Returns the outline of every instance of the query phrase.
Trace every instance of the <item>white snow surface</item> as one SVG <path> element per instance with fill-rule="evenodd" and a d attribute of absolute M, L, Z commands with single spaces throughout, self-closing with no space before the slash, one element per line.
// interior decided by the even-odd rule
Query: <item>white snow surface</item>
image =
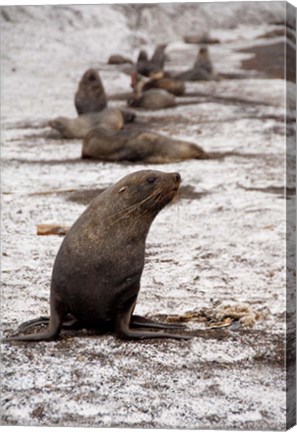
<path fill-rule="evenodd" d="M 286 210 L 283 189 L 285 185 L 285 82 L 280 79 L 269 79 L 256 72 L 250 78 L 209 82 L 187 83 L 187 92 L 202 92 L 217 96 L 238 97 L 259 102 L 254 104 L 203 102 L 152 112 L 138 112 L 139 120 L 151 117 L 155 131 L 199 144 L 208 152 L 237 152 L 225 158 L 149 166 L 153 169 L 181 172 L 183 185 L 203 197 L 182 198 L 165 208 L 155 219 L 147 239 L 147 256 L 136 313 L 150 316 L 178 314 L 209 308 L 216 303 L 249 303 L 256 311 L 265 308 L 270 312 L 265 320 L 257 321 L 253 329 L 215 330 L 212 337 L 195 337 L 189 341 L 159 340 L 124 342 L 111 335 L 96 336 L 85 332 L 62 332 L 58 341 L 35 344 L 1 344 L 1 403 L 2 425 L 53 425 L 74 426 L 218 429 L 284 429 L 286 417 L 286 385 L 283 358 L 285 328 L 286 288 L 285 258 Z M 171 66 L 184 70 L 196 56 L 197 46 L 182 43 L 182 35 L 195 33 L 195 28 L 212 29 L 211 34 L 224 42 L 209 48 L 216 70 L 223 72 L 240 72 L 240 61 L 253 55 L 235 50 L 258 44 L 256 37 L 275 28 L 273 22 L 283 17 L 285 2 L 256 2 L 243 11 L 240 4 L 189 4 L 182 10 L 179 5 L 127 5 L 20 7 L 2 8 L 6 14 L 2 21 L 1 103 L 2 139 L 2 260 L 1 325 L 4 336 L 12 333 L 22 321 L 49 314 L 49 290 L 52 265 L 63 238 L 54 236 L 36 236 L 36 224 L 41 223 L 72 224 L 86 206 L 69 200 L 67 190 L 103 189 L 130 172 L 149 168 L 141 164 L 115 164 L 81 160 L 81 141 L 52 139 L 47 127 L 40 128 L 32 126 L 60 115 L 76 117 L 73 98 L 80 76 L 88 67 L 98 67 L 108 95 L 129 91 L 130 78 L 119 68 L 105 65 L 109 55 L 118 52 L 135 59 L 140 48 L 145 47 L 151 52 L 156 43 L 167 40 Z M 204 323 L 187 323 L 190 330 L 204 329 Z M 123 102 L 112 101 L 111 106 L 125 106 Z"/>

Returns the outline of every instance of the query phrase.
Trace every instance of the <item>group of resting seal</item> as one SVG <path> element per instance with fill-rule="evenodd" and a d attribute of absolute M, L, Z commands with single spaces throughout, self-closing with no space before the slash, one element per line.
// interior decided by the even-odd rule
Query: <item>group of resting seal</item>
<path fill-rule="evenodd" d="M 175 96 L 180 96 L 184 94 L 185 90 L 184 80 L 202 80 L 218 79 L 213 70 L 212 63 L 209 57 L 207 47 L 201 47 L 196 60 L 192 68 L 173 77 L 164 76 L 165 51 L 166 43 L 157 47 L 150 61 L 144 50 L 140 52 L 136 65 L 136 70 L 131 73 L 133 93 L 126 103 L 132 108 L 142 108 L 152 110 L 178 106 Z M 128 111 L 114 108 L 107 108 L 108 102 L 105 90 L 100 77 L 98 71 L 94 69 L 89 69 L 83 75 L 79 83 L 74 102 L 79 117 L 73 119 L 64 117 L 59 117 L 49 122 L 50 126 L 59 131 L 63 138 L 84 138 L 90 130 L 98 126 L 113 130 L 119 130 L 123 128 L 124 124 L 134 120 L 135 114 Z"/>
<path fill-rule="evenodd" d="M 176 196 L 181 180 L 179 173 L 168 173 L 150 170 L 142 170 L 128 175 L 96 197 L 69 230 L 60 247 L 53 268 L 50 295 L 50 317 L 41 317 L 24 323 L 18 328 L 21 333 L 40 324 L 47 324 L 47 330 L 38 333 L 20 334 L 5 339 L 1 341 L 49 341 L 57 338 L 63 326 L 70 328 L 89 328 L 101 331 L 111 331 L 118 337 L 124 339 L 165 338 L 188 339 L 190 335 L 166 331 L 166 329 L 176 329 L 183 326 L 176 324 L 159 323 L 133 314 L 140 288 L 141 275 L 144 267 L 145 245 L 147 234 L 156 215 Z"/>
<path fill-rule="evenodd" d="M 147 234 L 156 215 L 176 196 L 181 180 L 180 174 L 149 170 L 142 170 L 128 175 L 107 189 L 95 198 L 66 234 L 56 257 L 52 273 L 50 296 L 50 316 L 33 319 L 20 325 L 18 335 L 9 337 L 1 341 L 47 341 L 57 339 L 63 327 L 72 328 L 90 328 L 100 331 L 111 331 L 118 337 L 124 339 L 164 338 L 189 339 L 190 334 L 181 334 L 175 330 L 183 326 L 179 324 L 160 323 L 133 314 L 140 288 L 141 275 L 144 267 L 145 245 Z M 66 138 L 83 138 L 82 157 L 111 161 L 140 161 L 150 163 L 163 163 L 195 158 L 207 158 L 206 153 L 195 144 L 173 139 L 151 131 L 125 130 L 125 123 L 134 120 L 134 115 L 128 112 L 108 107 L 106 94 L 98 72 L 94 69 L 89 69 L 82 77 L 75 95 L 75 105 L 78 115 L 77 119 L 58 118 L 50 122 L 50 126 L 56 129 Z M 175 106 L 174 95 L 182 94 L 185 85 L 174 85 L 159 72 L 163 70 L 165 59 L 165 45 L 160 45 L 150 60 L 142 52 L 138 60 L 137 72 L 151 78 L 150 82 L 138 86 L 138 80 L 132 77 L 132 86 L 134 90 L 134 99 L 127 104 L 133 106 L 149 106 L 158 105 Z M 208 73 L 212 73 L 211 65 L 202 51 L 196 63 L 204 64 L 203 68 Z M 47 324 L 47 329 L 38 333 L 21 334 L 41 324 Z M 114 63 L 123 60 L 113 58 Z"/>
<path fill-rule="evenodd" d="M 108 107 L 106 94 L 98 71 L 94 69 L 89 69 L 83 75 L 79 83 L 75 98 L 75 106 L 79 117 L 73 119 L 64 117 L 59 117 L 49 122 L 50 126 L 58 131 L 66 139 L 78 138 L 83 139 L 82 158 L 91 158 L 103 161 L 123 162 L 121 161 L 152 163 L 166 163 L 180 161 L 188 159 L 198 159 L 207 158 L 207 154 L 196 144 L 171 138 L 146 129 L 126 128 L 125 124 L 134 120 L 135 114 L 130 111 Z M 161 89 L 149 89 L 142 94 L 143 81 L 139 80 L 136 72 L 132 77 L 132 86 L 135 92 L 132 101 L 128 101 L 128 105 L 133 106 L 141 105 L 151 109 L 176 105 L 175 98 L 173 94 Z"/>

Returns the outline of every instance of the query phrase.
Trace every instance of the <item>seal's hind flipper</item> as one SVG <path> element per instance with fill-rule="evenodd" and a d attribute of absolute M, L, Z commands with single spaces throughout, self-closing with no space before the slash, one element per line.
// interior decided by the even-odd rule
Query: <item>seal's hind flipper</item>
<path fill-rule="evenodd" d="M 186 326 L 182 324 L 174 323 L 168 323 L 158 322 L 136 315 L 132 315 L 130 323 L 131 327 L 143 327 L 150 328 L 167 329 L 171 329 L 169 328 L 176 329 L 181 328 L 186 328 Z"/>
<path fill-rule="evenodd" d="M 134 329 L 130 327 L 132 319 L 132 315 L 135 305 L 136 301 L 136 297 L 132 297 L 119 307 L 118 312 L 116 317 L 115 330 L 116 336 L 122 339 L 134 339 L 161 338 L 187 339 L 192 339 L 191 335 L 183 334 L 185 335 L 174 333 L 168 333 L 160 331 L 145 331 L 138 329 Z"/>

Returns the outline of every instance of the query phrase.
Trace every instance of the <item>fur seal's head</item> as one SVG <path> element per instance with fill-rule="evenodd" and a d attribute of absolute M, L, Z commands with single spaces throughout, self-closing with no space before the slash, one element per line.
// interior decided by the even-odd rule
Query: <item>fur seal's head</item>
<path fill-rule="evenodd" d="M 90 69 L 89 69 L 84 73 L 80 82 L 80 86 L 86 86 L 84 85 L 93 86 L 98 86 L 98 85 L 102 86 L 102 84 L 101 79 L 97 70 L 92 68 Z"/>
<path fill-rule="evenodd" d="M 112 195 L 114 199 L 113 203 L 117 202 L 117 208 L 126 209 L 126 214 L 132 216 L 132 214 L 145 216 L 149 216 L 150 219 L 155 217 L 155 215 L 173 199 L 176 195 L 181 182 L 181 177 L 179 173 L 175 172 L 171 173 L 167 173 L 155 170 L 141 170 L 128 175 L 122 179 L 112 187 Z"/>
<path fill-rule="evenodd" d="M 209 53 L 208 54 L 208 50 L 207 46 L 204 46 L 204 45 L 200 47 L 199 52 L 198 54 L 199 58 L 207 58 Z"/>
<path fill-rule="evenodd" d="M 107 106 L 107 98 L 105 92 L 105 90 L 98 72 L 96 69 L 92 68 L 86 71 L 83 75 L 79 83 L 77 91 L 75 95 L 75 106 L 77 111 L 79 115 L 91 112 L 99 112 Z"/>
<path fill-rule="evenodd" d="M 138 57 L 137 62 L 144 61 L 148 61 L 148 55 L 146 51 L 145 50 L 141 50 L 139 53 Z"/>

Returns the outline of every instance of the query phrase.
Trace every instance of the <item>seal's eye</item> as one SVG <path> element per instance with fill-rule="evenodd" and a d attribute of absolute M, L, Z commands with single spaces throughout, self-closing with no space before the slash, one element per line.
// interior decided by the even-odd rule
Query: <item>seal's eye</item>
<path fill-rule="evenodd" d="M 156 177 L 152 177 L 154 176 L 150 177 L 147 179 L 147 183 L 150 184 L 154 184 L 156 180 Z"/>
<path fill-rule="evenodd" d="M 121 193 L 125 191 L 126 189 L 126 188 L 124 185 L 119 191 L 119 193 Z"/>

